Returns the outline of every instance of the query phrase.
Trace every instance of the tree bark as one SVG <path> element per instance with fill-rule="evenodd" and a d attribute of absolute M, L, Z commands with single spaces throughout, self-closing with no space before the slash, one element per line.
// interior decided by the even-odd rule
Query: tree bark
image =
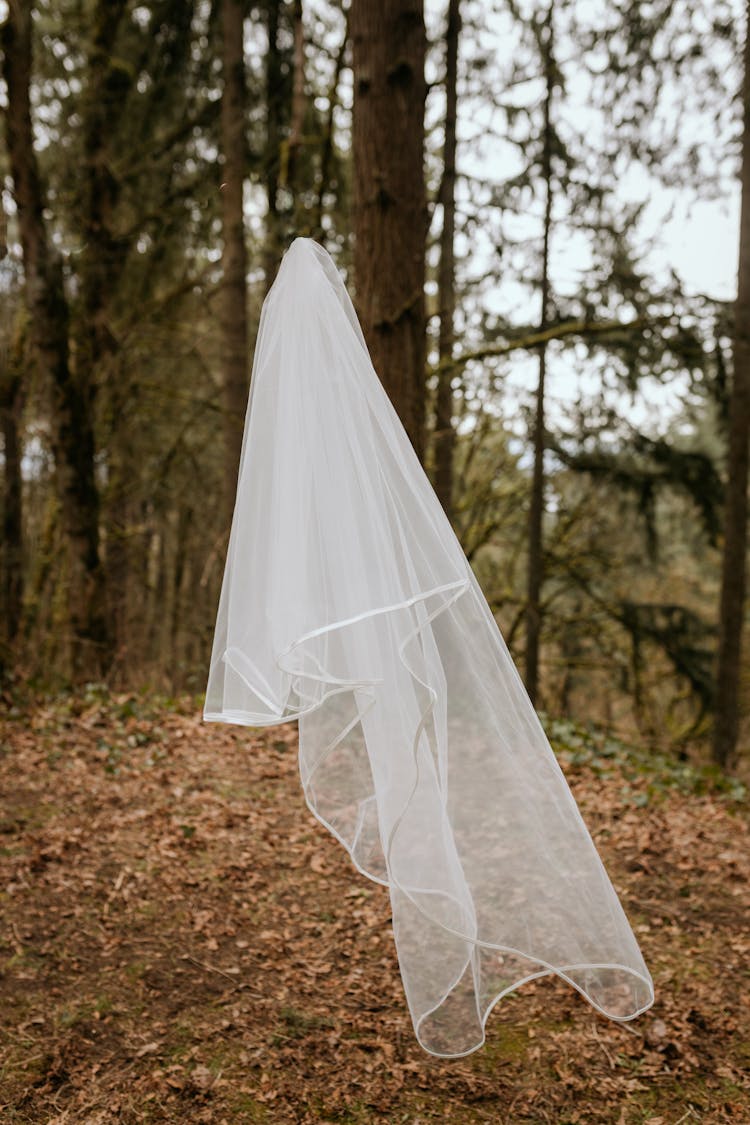
<path fill-rule="evenodd" d="M 528 553 L 525 669 L 525 685 L 532 703 L 536 705 L 539 689 L 539 661 L 541 622 L 541 592 L 543 581 L 543 523 L 544 507 L 545 393 L 547 349 L 543 342 L 539 350 L 539 364 L 533 430 L 533 466 L 528 528 Z M 553 50 L 552 7 L 550 3 L 543 33 L 543 59 L 546 82 L 544 105 L 542 172 L 545 189 L 545 204 L 543 230 L 540 331 L 546 327 L 549 314 L 550 292 L 549 269 L 549 250 L 552 200 L 551 167 L 552 135 L 551 122 L 551 106 L 553 94 Z"/>
<path fill-rule="evenodd" d="M 313 237 L 324 243 L 326 235 L 323 225 L 324 203 L 324 195 L 329 188 L 330 170 L 334 148 L 333 144 L 334 134 L 334 116 L 338 95 L 338 89 L 344 64 L 349 37 L 348 14 L 345 30 L 337 55 L 334 74 L 329 93 L 321 150 L 319 179 L 317 191 L 317 197 L 313 212 L 312 231 Z"/>
<path fill-rule="evenodd" d="M 128 251 L 128 241 L 117 235 L 115 213 L 122 188 L 113 170 L 112 138 L 120 121 L 131 82 L 126 69 L 113 58 L 118 31 L 127 6 L 126 0 L 100 0 L 94 12 L 85 91 L 82 108 L 83 159 L 80 215 L 83 247 L 79 264 L 82 298 L 82 318 L 76 346 L 76 369 L 79 375 L 85 374 L 85 382 L 93 384 L 97 370 L 105 359 L 117 351 L 117 343 L 111 327 L 111 307 L 113 294 Z"/>
<path fill-rule="evenodd" d="M 7 217 L 3 203 L 2 194 L 0 194 L 0 262 L 7 256 L 8 247 L 7 246 Z"/>
<path fill-rule="evenodd" d="M 273 282 L 280 259 L 278 197 L 284 92 L 284 83 L 281 67 L 281 58 L 278 43 L 279 20 L 281 0 L 266 0 L 266 24 L 268 44 L 265 65 L 266 141 L 264 161 L 267 203 L 264 257 L 265 286 L 267 292 Z"/>
<path fill-rule="evenodd" d="M 733 350 L 733 375 L 728 424 L 728 471 L 724 519 L 725 527 L 719 619 L 719 636 L 712 754 L 716 764 L 726 769 L 736 765 L 740 718 L 740 692 L 742 661 L 742 637 L 745 606 L 748 505 L 747 499 L 750 432 L 750 2 L 746 10 L 747 15 L 744 57 L 743 103 L 744 111 L 741 177 L 742 191 L 737 299 L 735 307 Z"/>
<path fill-rule="evenodd" d="M 246 286 L 247 260 L 243 204 L 243 187 L 246 162 L 245 125 L 246 91 L 243 6 L 240 0 L 222 0 L 223 63 L 224 77 L 221 111 L 221 129 L 223 156 L 222 213 L 223 237 L 223 285 L 221 307 L 224 370 L 222 383 L 224 438 L 224 485 L 223 492 L 224 524 L 229 527 L 235 500 L 247 395 L 247 367 L 248 335 Z"/>
<path fill-rule="evenodd" d="M 43 216 L 45 202 L 33 142 L 30 102 L 32 55 L 32 4 L 27 0 L 10 0 L 8 17 L 2 29 L 3 67 L 7 89 L 6 136 L 22 245 L 26 298 L 30 321 L 30 337 L 42 372 L 52 389 L 52 443 L 61 513 L 68 554 L 69 608 L 71 628 L 70 664 L 72 681 L 100 675 L 108 644 L 104 599 L 104 578 L 99 549 L 99 496 L 95 476 L 95 451 L 91 386 L 72 375 L 69 359 L 69 311 L 64 290 L 62 264 L 47 236 Z"/>
<path fill-rule="evenodd" d="M 88 388 L 92 415 L 97 386 L 107 398 L 107 412 L 112 424 L 107 445 L 108 461 L 107 485 L 101 498 L 106 542 L 105 558 L 106 602 L 108 651 L 102 651 L 102 664 L 110 679 L 116 657 L 127 665 L 128 641 L 126 619 L 133 606 L 128 601 L 128 498 L 137 469 L 133 462 L 131 444 L 121 422 L 129 390 L 115 361 L 120 348 L 112 325 L 112 308 L 130 243 L 118 234 L 116 214 L 122 186 L 114 172 L 113 142 L 125 107 L 131 78 L 117 60 L 116 41 L 126 7 L 126 0 L 99 0 L 93 12 L 85 91 L 81 104 L 83 152 L 77 213 L 80 217 L 82 250 L 78 258 L 80 304 L 75 325 L 75 377 L 80 387 Z M 118 445 L 124 457 L 117 459 L 113 446 Z"/>
<path fill-rule="evenodd" d="M 17 339 L 7 341 L 7 347 L 0 348 L 0 415 L 2 422 L 4 461 L 3 494 L 3 550 L 4 556 L 2 596 L 3 646 L 0 656 L 0 671 L 10 665 L 14 646 L 20 629 L 23 595 L 23 519 L 21 463 L 22 455 L 21 422 L 24 400 L 24 387 L 22 375 L 22 339 L 18 333 Z"/>
<path fill-rule="evenodd" d="M 453 518 L 453 463 L 455 438 L 453 419 L 452 363 L 454 339 L 455 293 L 455 258 L 454 254 L 455 216 L 457 87 L 458 46 L 460 30 L 460 0 L 449 0 L 446 40 L 446 104 L 443 170 L 439 195 L 443 216 L 440 244 L 439 287 L 439 359 L 434 440 L 435 491 L 449 520 Z"/>
<path fill-rule="evenodd" d="M 349 16 L 353 50 L 354 99 L 353 118 L 355 299 L 373 363 L 419 457 L 423 459 L 425 419 L 425 313 L 424 290 L 427 213 L 423 170 L 425 83 L 425 30 L 421 0 L 353 0 Z"/>
<path fill-rule="evenodd" d="M 286 175 L 286 182 L 293 199 L 293 207 L 296 213 L 297 205 L 297 196 L 299 188 L 299 159 L 303 138 L 306 103 L 304 88 L 305 84 L 305 61 L 304 38 L 303 9 L 302 0 L 294 0 L 293 9 L 293 77 L 291 103 L 290 128 L 288 143 Z"/>

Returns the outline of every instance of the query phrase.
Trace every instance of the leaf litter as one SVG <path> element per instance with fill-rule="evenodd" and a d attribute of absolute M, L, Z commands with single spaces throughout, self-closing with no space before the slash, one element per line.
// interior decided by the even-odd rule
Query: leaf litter
<path fill-rule="evenodd" d="M 6 699 L 0 720 L 0 994 L 0 1116 L 3 1122 L 87 1125 L 152 1122 L 293 1125 L 454 1122 L 499 1125 L 750 1125 L 750 831 L 742 786 L 672 777 L 659 761 L 633 755 L 580 731 L 550 730 L 554 746 L 654 976 L 657 1001 L 650 1011 L 627 1025 L 607 1021 L 561 980 L 532 981 L 498 1003 L 488 1019 L 486 1046 L 464 1059 L 442 1060 L 424 1053 L 414 1039 L 398 971 L 387 890 L 358 874 L 339 843 L 311 816 L 299 785 L 296 724 L 260 729 L 201 722 L 199 698 L 114 692 L 94 683 L 79 693 Z"/>

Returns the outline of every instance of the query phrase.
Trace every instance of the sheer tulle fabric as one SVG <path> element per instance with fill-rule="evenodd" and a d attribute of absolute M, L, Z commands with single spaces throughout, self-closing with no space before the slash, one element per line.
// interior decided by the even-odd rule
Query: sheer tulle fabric
<path fill-rule="evenodd" d="M 567 980 L 604 1014 L 619 1021 L 634 1017 L 653 1003 L 653 986 L 637 942 L 483 594 L 374 369 L 350 299 L 329 254 L 310 239 L 299 238 L 288 249 L 262 310 L 245 425 L 236 501 L 216 624 L 203 719 L 256 726 L 299 719 L 301 780 L 311 812 L 340 840 L 363 875 L 389 886 L 394 936 L 405 993 L 418 1040 L 426 1051 L 442 1056 L 465 1055 L 482 1045 L 487 1014 L 497 1000 L 523 982 L 552 972 Z"/>

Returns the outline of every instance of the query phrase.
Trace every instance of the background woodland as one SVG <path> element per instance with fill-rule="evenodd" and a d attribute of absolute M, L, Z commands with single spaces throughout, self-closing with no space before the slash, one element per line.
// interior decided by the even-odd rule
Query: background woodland
<path fill-rule="evenodd" d="M 750 823 L 747 816 L 750 673 L 746 587 L 750 338 L 750 45 L 741 0 L 425 0 L 60 0 L 0 0 L 0 513 L 0 1118 L 9 1125 L 433 1125 L 745 1125 L 750 1119 Z M 310 813 L 299 784 L 296 723 L 260 728 L 203 722 L 201 713 L 235 494 L 252 359 L 262 303 L 286 247 L 299 234 L 316 238 L 332 253 L 355 301 L 374 363 L 487 595 L 654 979 L 655 1005 L 628 1024 L 606 1019 L 557 976 L 523 982 L 492 1008 L 482 1049 L 458 1060 L 427 1056 L 413 1036 L 393 938 L 389 888 L 363 878 L 339 843 Z M 735 208 L 741 197 L 736 294 L 714 293 L 718 248 L 699 222 L 684 220 L 699 278 L 682 276 L 661 225 L 696 208 Z"/>
<path fill-rule="evenodd" d="M 423 9 L 419 0 L 342 4 L 325 0 L 42 0 L 1 3 L 4 142 L 0 149 L 0 411 L 3 437 L 0 661 L 5 682 L 203 691 L 235 493 L 252 353 L 261 305 L 286 245 L 298 234 L 316 238 L 332 252 L 353 294 L 374 361 L 480 580 L 537 708 L 562 720 L 598 725 L 683 759 L 698 755 L 734 767 L 747 740 L 750 664 L 742 654 L 750 396 L 750 221 L 743 209 L 738 300 L 730 302 L 689 289 L 669 263 L 651 254 L 644 202 L 622 191 L 629 176 L 691 200 L 731 199 L 750 182 L 742 92 L 745 13 L 731 0 L 619 0 L 605 5 L 574 0 L 451 0 Z"/>

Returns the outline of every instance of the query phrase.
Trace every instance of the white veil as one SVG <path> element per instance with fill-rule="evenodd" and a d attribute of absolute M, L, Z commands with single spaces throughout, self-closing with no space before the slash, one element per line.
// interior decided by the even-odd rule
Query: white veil
<path fill-rule="evenodd" d="M 653 1003 L 653 985 L 639 947 L 484 596 L 371 362 L 352 303 L 329 254 L 313 240 L 298 238 L 290 245 L 263 306 L 248 403 L 236 499 L 213 644 L 203 719 L 261 726 L 299 718 L 299 769 L 306 800 L 314 815 L 340 840 L 363 875 L 389 886 L 396 950 L 416 1035 L 424 1050 L 443 1057 L 466 1054 L 482 1046 L 487 1015 L 498 998 L 532 978 L 553 973 L 573 984 L 603 1015 L 622 1021 L 638 1015 Z"/>

